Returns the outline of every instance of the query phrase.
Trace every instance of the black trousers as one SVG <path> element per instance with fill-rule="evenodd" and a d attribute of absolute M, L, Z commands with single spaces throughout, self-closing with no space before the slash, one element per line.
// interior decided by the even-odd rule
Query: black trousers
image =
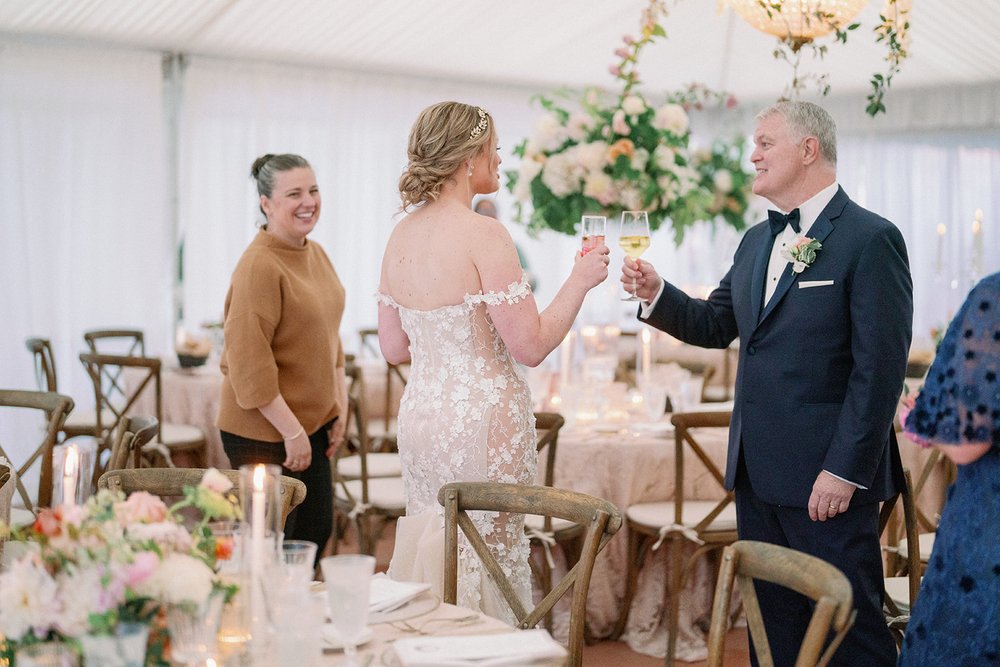
<path fill-rule="evenodd" d="M 882 613 L 884 584 L 878 529 L 878 503 L 851 505 L 847 511 L 823 522 L 811 522 L 806 508 L 772 505 L 759 498 L 752 489 L 741 452 L 735 488 L 739 539 L 751 539 L 785 546 L 820 558 L 839 568 L 851 582 L 857 614 L 855 623 L 829 664 L 838 667 L 895 667 L 897 656 L 896 648 Z M 765 582 L 754 581 L 776 667 L 792 667 L 812 613 L 813 604 L 807 598 L 789 589 Z M 757 666 L 751 638 L 751 665 Z"/>
<path fill-rule="evenodd" d="M 317 564 L 332 533 L 333 511 L 332 478 L 330 463 L 326 455 L 329 444 L 328 432 L 334 422 L 329 422 L 309 436 L 312 452 L 311 462 L 308 468 L 297 473 L 281 465 L 287 456 L 283 442 L 269 442 L 254 440 L 224 431 L 220 431 L 224 449 L 234 470 L 245 464 L 269 463 L 282 466 L 281 473 L 300 480 L 306 485 L 307 494 L 303 502 L 289 514 L 285 524 L 285 539 L 309 540 L 317 545 Z"/>

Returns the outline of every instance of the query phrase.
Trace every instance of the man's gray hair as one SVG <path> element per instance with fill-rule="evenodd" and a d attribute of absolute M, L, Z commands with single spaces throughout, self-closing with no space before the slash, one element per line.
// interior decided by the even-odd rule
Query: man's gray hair
<path fill-rule="evenodd" d="M 837 162 L 836 127 L 834 120 L 826 110 L 814 103 L 802 101 L 782 101 L 763 109 L 756 117 L 757 122 L 778 113 L 783 116 L 791 133 L 800 141 L 807 136 L 815 136 L 819 141 L 820 154 L 830 166 L 835 167 Z"/>

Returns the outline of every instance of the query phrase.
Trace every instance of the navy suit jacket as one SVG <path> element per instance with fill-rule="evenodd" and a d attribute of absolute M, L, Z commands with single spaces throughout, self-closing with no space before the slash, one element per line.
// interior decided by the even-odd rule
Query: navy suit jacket
<path fill-rule="evenodd" d="M 707 300 L 694 299 L 668 283 L 646 321 L 685 342 L 704 347 L 724 348 L 739 336 L 739 358 L 727 461 L 726 487 L 733 489 L 741 446 L 751 485 L 758 497 L 771 504 L 805 507 L 818 474 L 822 469 L 866 488 L 855 491 L 853 503 L 875 502 L 891 496 L 902 487 L 902 470 L 892 422 L 903 384 L 912 328 L 912 284 L 904 241 L 895 225 L 852 202 L 841 187 L 806 234 L 822 243 L 813 264 L 797 275 L 788 263 L 767 306 L 763 306 L 764 286 L 773 239 L 767 222 L 750 228 L 736 251 L 732 267 Z M 820 280 L 833 284 L 808 286 Z"/>

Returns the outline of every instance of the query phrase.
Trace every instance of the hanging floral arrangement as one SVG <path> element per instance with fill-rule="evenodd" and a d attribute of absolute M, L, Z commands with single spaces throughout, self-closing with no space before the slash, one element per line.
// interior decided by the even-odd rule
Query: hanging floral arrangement
<path fill-rule="evenodd" d="M 516 216 L 523 221 L 529 204 L 528 227 L 532 233 L 544 228 L 573 235 L 582 215 L 594 213 L 615 217 L 625 210 L 648 210 L 651 231 L 667 223 L 673 230 L 676 243 L 682 242 L 686 230 L 697 222 L 720 219 L 738 229 L 744 228 L 751 176 L 744 161 L 744 139 L 717 140 L 709 150 L 692 152 L 689 110 L 711 104 L 735 106 L 735 98 L 694 85 L 665 97 L 663 102 L 655 105 L 635 89 L 640 80 L 637 67 L 640 51 L 658 37 L 666 36 L 659 19 L 667 14 L 662 0 L 652 0 L 643 13 L 640 37 L 623 36 L 623 45 L 614 51 L 618 61 L 608 69 L 621 84 L 621 92 L 613 97 L 593 87 L 580 94 L 569 92 L 558 95 L 572 104 L 565 106 L 548 95 L 535 98 L 545 111 L 537 122 L 535 133 L 517 146 L 513 152 L 522 160 L 518 170 L 507 171 L 508 189 L 517 197 Z"/>

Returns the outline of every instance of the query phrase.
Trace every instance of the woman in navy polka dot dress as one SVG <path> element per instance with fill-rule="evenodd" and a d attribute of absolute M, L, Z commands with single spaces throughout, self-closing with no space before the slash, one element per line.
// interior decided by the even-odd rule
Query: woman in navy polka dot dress
<path fill-rule="evenodd" d="M 934 445 L 958 465 L 957 479 L 948 494 L 924 580 L 907 629 L 900 661 L 900 667 L 943 666 L 955 667 L 1000 665 L 1000 464 L 1000 272 L 986 277 L 975 287 L 951 323 L 913 408 L 905 420 L 905 430 L 919 441 Z"/>

